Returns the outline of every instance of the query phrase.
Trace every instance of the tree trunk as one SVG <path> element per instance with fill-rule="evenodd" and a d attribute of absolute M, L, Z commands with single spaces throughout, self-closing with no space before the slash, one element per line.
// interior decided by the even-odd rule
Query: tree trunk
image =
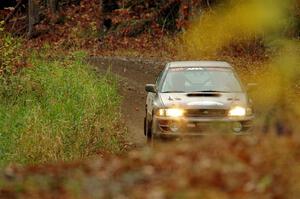
<path fill-rule="evenodd" d="M 34 25 L 38 23 L 39 19 L 39 5 L 37 0 L 28 0 L 28 34 L 28 38 L 32 38 L 36 33 Z"/>
<path fill-rule="evenodd" d="M 105 0 L 100 0 L 99 15 L 100 16 L 99 19 L 99 31 L 101 34 L 99 35 L 103 36 L 108 30 L 111 26 L 111 20 L 110 18 L 106 18 L 105 15 L 107 13 L 105 9 L 105 6 L 107 6 Z"/>
<path fill-rule="evenodd" d="M 191 8 L 190 7 L 190 0 L 184 0 L 182 1 L 181 2 L 181 3 L 178 14 L 178 18 L 176 22 L 176 25 L 178 29 L 183 29 L 185 25 L 186 20 L 187 22 L 187 17 L 189 14 Z"/>
<path fill-rule="evenodd" d="M 99 22 L 99 32 L 102 32 L 103 31 L 104 23 L 104 19 L 103 4 L 103 0 L 99 0 L 99 17 L 100 15 Z"/>
<path fill-rule="evenodd" d="M 57 13 L 58 9 L 58 0 L 48 0 L 48 8 L 49 8 L 51 13 L 53 14 Z"/>
<path fill-rule="evenodd" d="M 100 10 L 101 15 L 103 11 L 103 0 L 99 0 L 99 4 L 100 8 L 99 6 Z"/>

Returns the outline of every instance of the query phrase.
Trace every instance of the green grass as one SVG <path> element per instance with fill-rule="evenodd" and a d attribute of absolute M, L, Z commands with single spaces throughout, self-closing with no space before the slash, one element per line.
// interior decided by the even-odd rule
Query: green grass
<path fill-rule="evenodd" d="M 123 129 L 117 129 L 120 118 L 119 113 L 120 98 L 117 92 L 116 84 L 116 80 L 108 74 L 100 77 L 97 77 L 82 60 L 84 59 L 84 53 L 77 52 L 73 56 L 62 61 L 47 61 L 41 58 L 33 57 L 31 61 L 33 67 L 24 69 L 18 76 L 13 78 L 9 88 L 0 87 L 0 165 L 5 165 L 9 163 L 16 163 L 27 164 L 76 159 L 80 159 L 96 153 L 102 150 L 113 152 L 118 152 L 120 149 L 120 139 L 119 132 Z"/>

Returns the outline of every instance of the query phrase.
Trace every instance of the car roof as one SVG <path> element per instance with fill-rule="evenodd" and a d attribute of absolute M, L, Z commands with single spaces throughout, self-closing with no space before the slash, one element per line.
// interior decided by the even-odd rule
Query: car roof
<path fill-rule="evenodd" d="M 222 61 L 177 61 L 173 62 L 170 62 L 166 65 L 171 68 L 176 67 L 219 67 L 232 68 L 232 67 L 229 63 Z"/>

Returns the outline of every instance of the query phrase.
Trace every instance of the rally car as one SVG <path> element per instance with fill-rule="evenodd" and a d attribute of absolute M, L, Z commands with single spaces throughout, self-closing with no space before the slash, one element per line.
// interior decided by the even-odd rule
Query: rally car
<path fill-rule="evenodd" d="M 166 64 L 165 68 L 159 75 L 155 84 L 147 84 L 145 88 L 147 92 L 146 108 L 146 114 L 144 120 L 144 133 L 148 140 L 159 137 L 196 136 L 211 132 L 211 128 L 222 128 L 223 132 L 243 133 L 251 127 L 254 116 L 251 100 L 249 98 L 245 89 L 232 66 L 228 62 L 212 61 L 179 61 Z"/>

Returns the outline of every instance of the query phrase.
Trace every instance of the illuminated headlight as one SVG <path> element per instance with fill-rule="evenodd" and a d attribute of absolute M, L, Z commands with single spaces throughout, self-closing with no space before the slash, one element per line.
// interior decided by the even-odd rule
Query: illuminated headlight
<path fill-rule="evenodd" d="M 246 116 L 246 109 L 243 107 L 237 106 L 235 107 L 231 109 L 230 108 L 229 115 L 230 116 Z"/>
<path fill-rule="evenodd" d="M 183 116 L 184 111 L 181 109 L 166 109 L 166 116 L 171 117 L 179 117 Z"/>
<path fill-rule="evenodd" d="M 183 116 L 184 112 L 184 110 L 176 108 L 171 108 L 169 109 L 159 109 L 158 111 L 158 115 L 160 116 L 175 117 L 179 117 Z"/>

